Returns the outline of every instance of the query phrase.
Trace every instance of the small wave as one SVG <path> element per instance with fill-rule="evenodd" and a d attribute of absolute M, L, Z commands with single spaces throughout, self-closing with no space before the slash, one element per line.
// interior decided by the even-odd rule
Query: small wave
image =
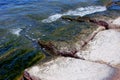
<path fill-rule="evenodd" d="M 43 23 L 49 23 L 55 21 L 61 17 L 62 16 L 64 15 L 62 14 L 56 14 L 54 15 L 53 15 L 46 19 L 42 20 Z"/>
<path fill-rule="evenodd" d="M 19 36 L 20 36 L 20 32 L 23 30 L 21 28 L 17 28 L 15 29 L 11 29 L 10 31 L 11 33 L 16 35 Z"/>
<path fill-rule="evenodd" d="M 51 16 L 46 19 L 42 20 L 43 23 L 50 23 L 57 20 L 58 19 L 62 16 L 68 15 L 75 16 L 83 16 L 94 13 L 99 12 L 101 12 L 106 10 L 108 9 L 104 6 L 87 6 L 89 7 L 84 7 L 78 8 L 75 10 L 69 10 L 68 12 L 61 14 L 56 14 Z"/>

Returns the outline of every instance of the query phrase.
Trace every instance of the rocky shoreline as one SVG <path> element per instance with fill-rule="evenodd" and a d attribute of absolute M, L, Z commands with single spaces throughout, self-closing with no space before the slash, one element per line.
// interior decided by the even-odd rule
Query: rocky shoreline
<path fill-rule="evenodd" d="M 120 48 L 119 50 L 120 44 L 120 31 L 118 26 L 117 29 L 114 28 L 101 31 L 98 32 L 93 39 L 88 42 L 88 43 L 83 50 L 79 47 L 81 46 L 80 40 L 70 44 L 71 43 L 66 44 L 66 46 L 63 42 L 64 46 L 56 46 L 55 43 L 46 42 L 48 43 L 39 42 L 39 44 L 43 47 L 50 53 L 55 53 L 52 55 L 56 55 L 60 57 L 57 58 L 52 60 L 41 65 L 38 64 L 33 66 L 29 68 L 24 71 L 23 77 L 21 80 L 61 80 L 120 80 Z M 120 17 L 112 21 L 112 24 L 117 25 L 119 26 L 120 24 Z M 59 52 L 62 55 L 58 55 Z M 57 44 L 59 44 L 58 42 Z"/>

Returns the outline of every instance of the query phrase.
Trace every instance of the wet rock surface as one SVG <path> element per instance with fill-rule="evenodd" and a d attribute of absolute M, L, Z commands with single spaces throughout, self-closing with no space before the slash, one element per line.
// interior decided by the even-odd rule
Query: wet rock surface
<path fill-rule="evenodd" d="M 80 46 L 81 44 L 79 43 L 80 41 L 73 43 L 69 43 L 65 44 L 63 41 L 63 46 L 58 46 L 60 47 L 56 46 L 60 44 L 61 43 L 47 43 L 39 42 L 39 44 L 51 53 L 57 54 L 61 54 L 60 51 L 63 52 L 65 53 L 63 54 L 71 54 L 66 52 L 73 52 L 70 50 L 75 50 L 77 51 L 73 54 L 71 55 L 76 55 L 71 58 L 69 57 L 71 56 L 64 57 L 60 57 L 60 56 L 57 58 L 47 62 L 41 65 L 38 64 L 32 67 L 25 70 L 31 77 L 33 76 L 37 78 L 38 79 L 30 79 L 33 80 L 57 80 L 55 79 L 60 80 L 120 80 L 120 48 L 120 43 L 119 45 L 120 39 L 120 32 L 118 28 L 116 29 L 111 29 L 98 32 L 94 38 L 84 47 L 86 47 L 85 49 L 81 49 Z M 113 24 L 119 25 L 120 18 L 118 18 L 111 22 Z M 78 58 L 74 57 L 76 56 L 80 58 Z M 70 47 L 71 46 L 73 47 Z M 67 48 L 64 48 L 65 47 Z"/>

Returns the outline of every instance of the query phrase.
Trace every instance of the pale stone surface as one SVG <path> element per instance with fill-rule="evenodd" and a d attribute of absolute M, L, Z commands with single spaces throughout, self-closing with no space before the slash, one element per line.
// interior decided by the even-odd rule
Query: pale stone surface
<path fill-rule="evenodd" d="M 83 55 L 81 56 L 88 60 L 95 61 L 102 61 L 108 63 L 106 64 L 111 64 L 115 65 L 120 64 L 120 32 L 115 30 L 104 30 L 106 31 L 102 31 L 97 34 L 93 40 L 89 42 L 89 47 L 85 52 L 84 50 L 81 54 Z M 79 52 L 78 54 L 80 54 Z"/>
<path fill-rule="evenodd" d="M 79 51 L 77 54 L 78 56 L 87 60 L 92 61 L 98 61 L 108 63 L 106 64 L 116 65 L 120 64 L 120 32 L 119 28 L 115 29 L 114 27 L 120 27 L 120 17 L 118 17 L 118 18 L 110 22 L 112 23 L 108 24 L 110 25 L 114 28 L 113 29 L 105 30 L 98 33 L 94 38 L 94 39 L 89 42 L 88 45 L 89 46 L 88 49 L 87 49 L 84 51 Z"/>
<path fill-rule="evenodd" d="M 113 22 L 111 23 L 118 25 L 120 25 L 120 17 L 116 18 L 118 19 L 113 20 Z"/>
<path fill-rule="evenodd" d="M 70 58 L 68 58 L 60 57 L 56 59 L 48 62 L 40 66 L 38 65 L 31 67 L 33 68 L 27 69 L 26 70 L 29 74 L 37 77 L 41 79 L 42 80 L 110 80 L 111 77 L 109 76 L 113 75 L 114 71 L 114 69 L 104 64 L 97 63 L 91 62 L 86 61 L 78 59 Z"/>

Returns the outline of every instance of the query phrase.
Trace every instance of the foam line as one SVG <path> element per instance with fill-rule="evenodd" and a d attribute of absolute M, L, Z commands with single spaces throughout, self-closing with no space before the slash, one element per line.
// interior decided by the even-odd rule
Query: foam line
<path fill-rule="evenodd" d="M 69 10 L 69 11 L 62 14 L 58 14 L 58 13 L 50 16 L 46 19 L 43 19 L 42 22 L 45 23 L 50 23 L 55 21 L 59 19 L 60 17 L 61 19 L 61 16 L 69 15 L 74 16 L 84 16 L 90 14 L 96 13 L 97 12 L 101 12 L 106 10 L 108 9 L 104 6 L 89 6 L 87 7 L 81 7 L 74 10 Z"/>

